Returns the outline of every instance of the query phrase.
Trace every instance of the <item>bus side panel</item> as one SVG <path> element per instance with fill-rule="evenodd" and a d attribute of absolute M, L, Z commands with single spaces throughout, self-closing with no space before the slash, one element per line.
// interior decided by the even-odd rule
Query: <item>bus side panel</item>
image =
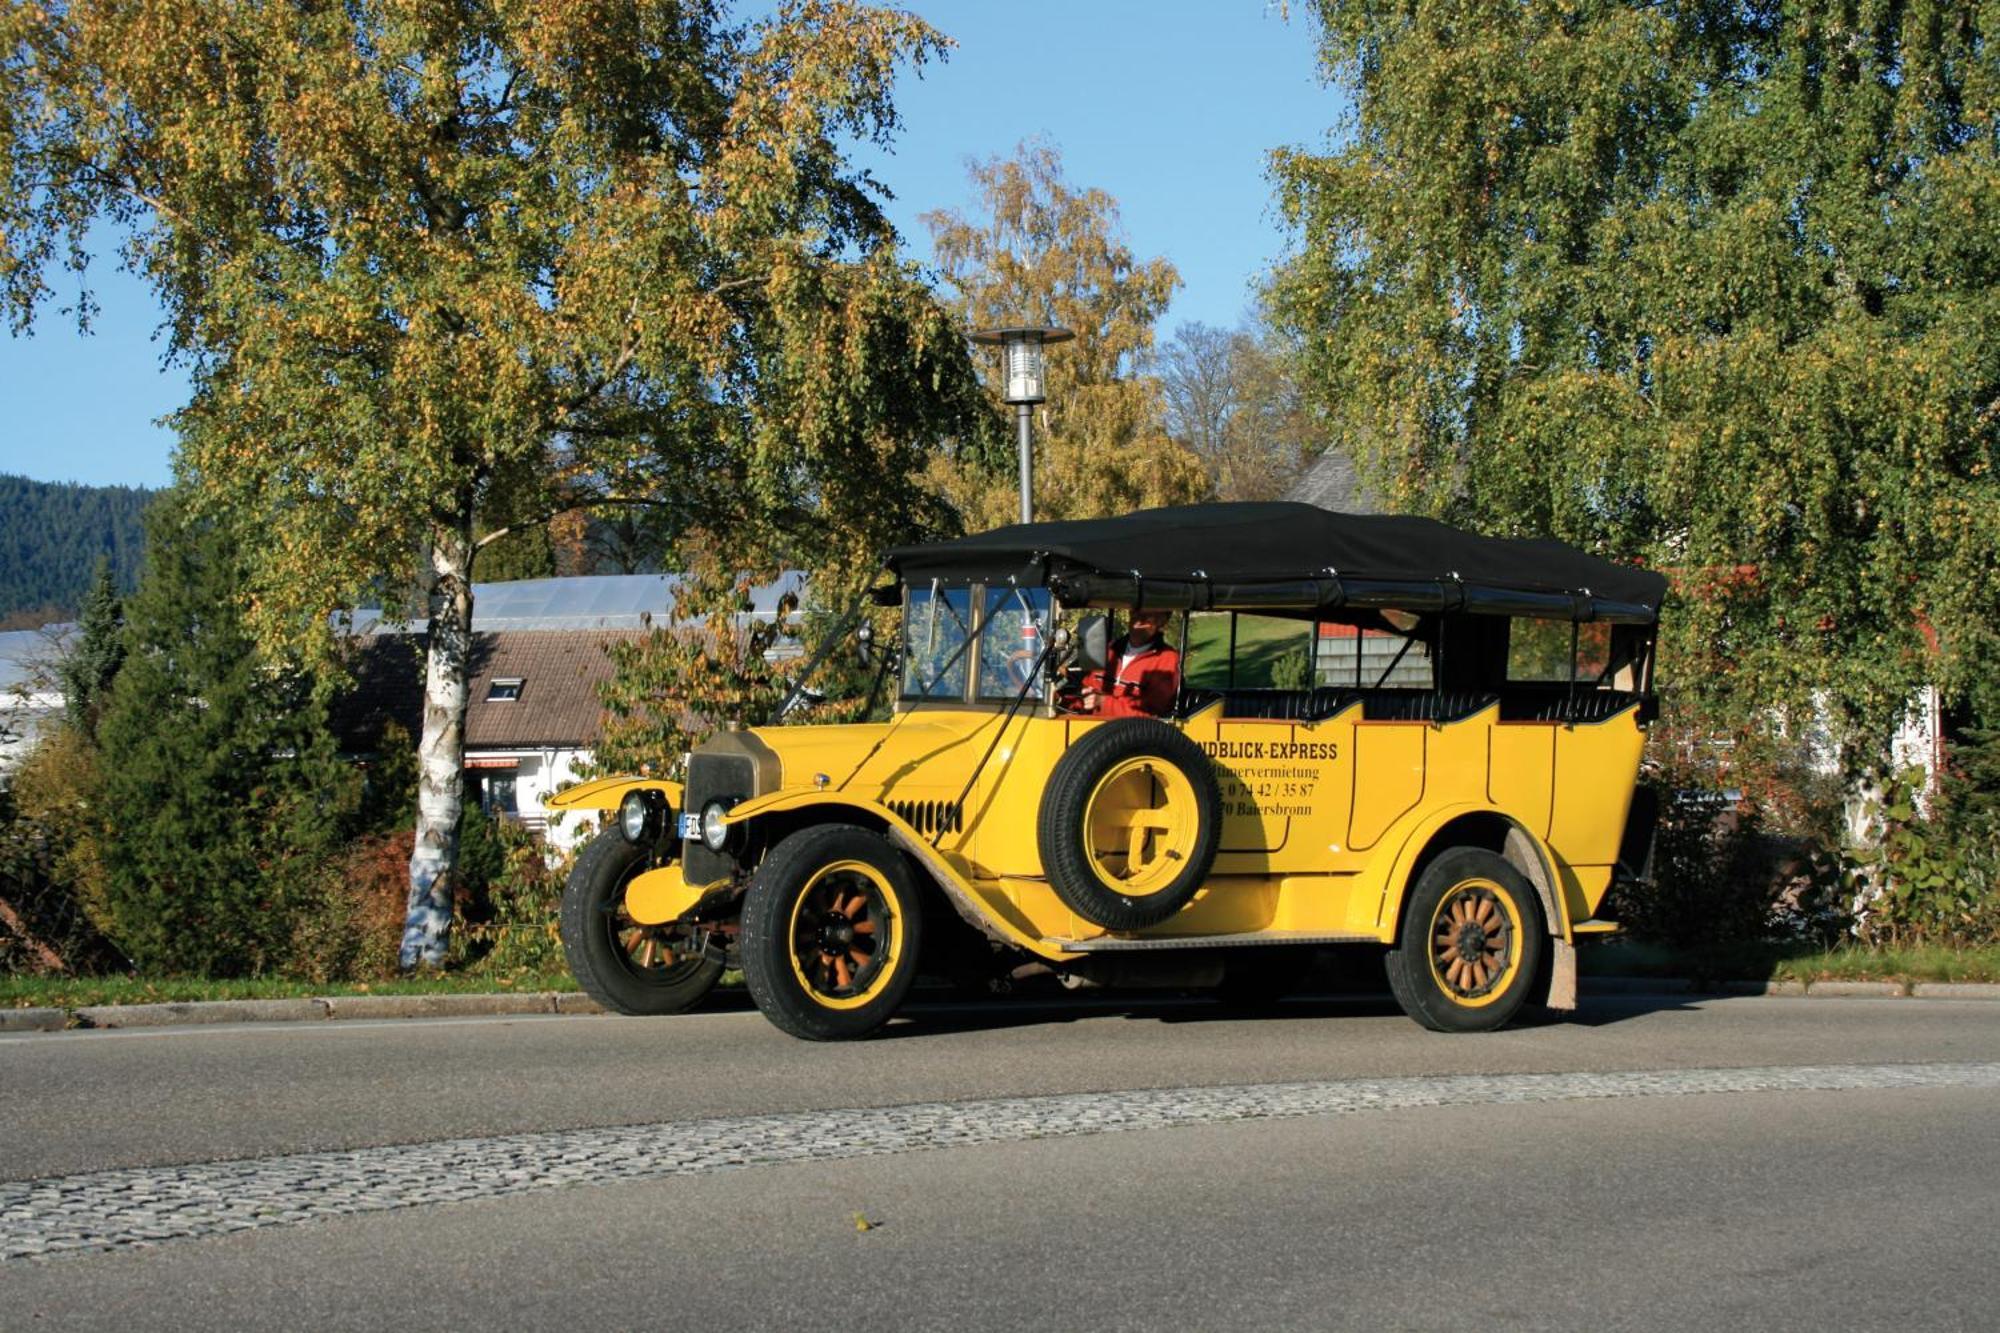
<path fill-rule="evenodd" d="M 1555 737 L 1555 783 L 1549 842 L 1561 860 L 1576 871 L 1563 877 L 1570 896 L 1569 911 L 1579 920 L 1594 916 L 1609 882 L 1609 868 L 1615 863 L 1634 792 L 1645 736 L 1630 711 L 1602 723 L 1560 728 Z"/>
<path fill-rule="evenodd" d="M 1354 727 L 1352 807 L 1349 835 L 1349 850 L 1357 852 L 1370 850 L 1394 822 L 1424 799 L 1426 742 L 1430 729 L 1428 722 L 1359 722 Z"/>
<path fill-rule="evenodd" d="M 1553 794 L 1556 723 L 1496 723 L 1490 730 L 1490 758 L 1487 794 L 1490 803 L 1514 816 L 1539 838 L 1548 838 Z"/>

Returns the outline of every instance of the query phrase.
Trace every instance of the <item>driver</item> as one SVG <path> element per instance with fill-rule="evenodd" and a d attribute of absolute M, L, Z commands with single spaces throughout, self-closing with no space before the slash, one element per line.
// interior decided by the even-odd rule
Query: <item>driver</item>
<path fill-rule="evenodd" d="M 1156 610 L 1133 611 L 1127 635 L 1112 644 L 1106 669 L 1085 674 L 1076 710 L 1105 717 L 1164 716 L 1172 711 L 1179 685 L 1180 655 L 1162 638 L 1170 613 Z"/>

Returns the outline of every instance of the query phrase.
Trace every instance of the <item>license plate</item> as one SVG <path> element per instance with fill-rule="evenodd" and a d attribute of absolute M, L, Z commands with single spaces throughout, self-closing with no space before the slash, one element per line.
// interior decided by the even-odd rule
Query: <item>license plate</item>
<path fill-rule="evenodd" d="M 678 816 L 678 828 L 679 836 L 683 839 L 693 839 L 700 837 L 701 827 L 701 820 L 698 813 L 684 812 Z"/>

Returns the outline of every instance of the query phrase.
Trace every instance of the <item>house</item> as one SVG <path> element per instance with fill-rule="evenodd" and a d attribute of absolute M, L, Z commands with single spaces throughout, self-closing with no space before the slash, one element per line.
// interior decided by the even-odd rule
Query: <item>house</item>
<path fill-rule="evenodd" d="M 585 825 L 574 816 L 552 823 L 545 802 L 588 765 L 603 732 L 600 687 L 612 677 L 611 645 L 639 638 L 655 625 L 672 623 L 675 579 L 661 575 L 609 575 L 475 584 L 465 743 L 466 798 L 495 817 L 514 820 L 567 848 L 581 840 Z M 425 621 L 397 625 L 365 610 L 354 614 L 344 632 L 355 642 L 355 686 L 336 705 L 332 726 L 345 752 L 365 762 L 391 744 L 414 744 L 421 731 Z M 791 574 L 751 591 L 751 610 L 738 614 L 739 621 L 769 620 L 784 595 L 800 589 L 802 576 Z"/>
<path fill-rule="evenodd" d="M 33 630 L 0 632 L 0 783 L 34 746 L 42 732 L 59 719 L 65 706 L 56 668 L 75 626 L 64 624 Z"/>

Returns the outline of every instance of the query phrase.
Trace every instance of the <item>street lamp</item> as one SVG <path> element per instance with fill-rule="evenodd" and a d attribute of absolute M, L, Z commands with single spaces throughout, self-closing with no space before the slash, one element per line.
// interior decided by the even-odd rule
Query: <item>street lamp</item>
<path fill-rule="evenodd" d="M 1016 407 L 1021 523 L 1032 522 L 1032 407 L 1044 401 L 1045 346 L 1073 339 L 1073 332 L 1059 327 L 1008 327 L 975 332 L 971 339 L 976 344 L 1003 347 L 1004 401 Z"/>

